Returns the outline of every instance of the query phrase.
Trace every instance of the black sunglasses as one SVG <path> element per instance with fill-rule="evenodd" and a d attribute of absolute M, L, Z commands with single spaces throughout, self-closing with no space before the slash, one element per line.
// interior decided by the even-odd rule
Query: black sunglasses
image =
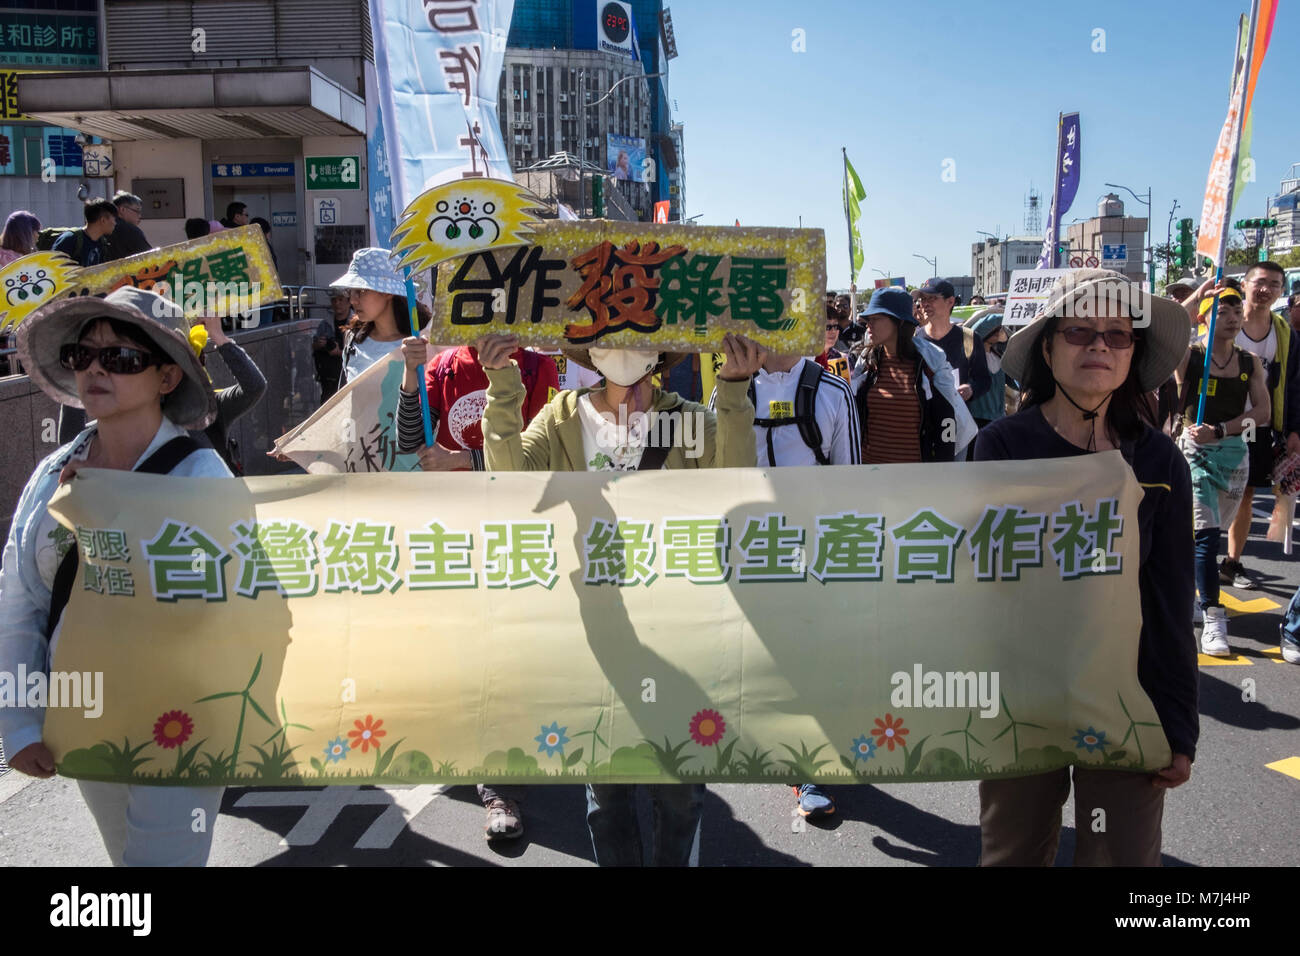
<path fill-rule="evenodd" d="M 1121 350 L 1131 348 L 1134 342 L 1134 333 L 1128 330 L 1120 329 L 1110 329 L 1101 331 L 1086 327 L 1074 326 L 1056 330 L 1058 334 L 1062 335 L 1069 344 L 1082 347 L 1091 346 L 1097 337 L 1101 337 L 1108 348 Z"/>
<path fill-rule="evenodd" d="M 78 343 L 64 344 L 60 349 L 59 358 L 60 365 L 66 369 L 79 372 L 87 370 L 96 358 L 104 371 L 113 374 L 135 375 L 141 373 L 150 366 L 164 364 L 167 360 L 147 351 L 121 346 L 94 348 Z"/>

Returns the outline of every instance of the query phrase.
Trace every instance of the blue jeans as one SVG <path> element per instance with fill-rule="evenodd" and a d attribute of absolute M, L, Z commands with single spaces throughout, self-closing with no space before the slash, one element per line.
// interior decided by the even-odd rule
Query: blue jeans
<path fill-rule="evenodd" d="M 1202 609 L 1219 605 L 1220 593 L 1219 570 L 1217 564 L 1217 559 L 1220 540 L 1220 529 L 1216 527 L 1196 531 L 1194 535 L 1195 563 L 1195 578 L 1200 597 L 1200 605 Z"/>
<path fill-rule="evenodd" d="M 703 784 L 675 784 L 671 785 L 647 785 L 653 809 L 652 866 L 697 866 L 704 791 Z M 587 818 L 597 864 L 601 866 L 643 866 L 642 838 L 636 810 L 636 785 L 590 785 L 586 787 L 588 807 Z"/>

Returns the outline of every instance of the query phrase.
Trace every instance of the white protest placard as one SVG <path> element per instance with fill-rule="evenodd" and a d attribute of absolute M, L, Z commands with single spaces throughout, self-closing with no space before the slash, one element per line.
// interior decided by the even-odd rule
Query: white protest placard
<path fill-rule="evenodd" d="M 1052 290 L 1060 278 L 1074 270 L 1066 269 L 1037 269 L 1033 270 L 1014 270 L 1011 275 L 1003 318 L 1003 326 L 1021 326 L 1027 324 L 1044 311 Z"/>

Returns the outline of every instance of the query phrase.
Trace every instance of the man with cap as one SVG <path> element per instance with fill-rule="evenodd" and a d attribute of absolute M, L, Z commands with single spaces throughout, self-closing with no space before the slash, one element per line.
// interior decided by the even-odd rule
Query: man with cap
<path fill-rule="evenodd" d="M 321 404 L 325 403 L 337 391 L 342 369 L 342 346 L 345 330 L 352 317 L 349 291 L 344 288 L 331 288 L 329 295 L 330 316 L 322 320 L 315 331 L 312 346 L 317 375 L 321 388 Z"/>
<path fill-rule="evenodd" d="M 1293 337 L 1288 319 L 1271 311 L 1272 304 L 1281 293 L 1285 276 L 1283 268 L 1274 262 L 1267 261 L 1253 264 L 1245 274 L 1241 289 L 1244 293 L 1245 319 L 1235 343 L 1261 359 L 1267 371 L 1271 404 L 1270 427 L 1258 429 L 1249 447 L 1249 478 L 1239 507 L 1228 533 L 1228 554 L 1220 565 L 1220 582 L 1242 589 L 1254 589 L 1258 585 L 1240 561 L 1251 529 L 1254 488 L 1271 488 L 1275 444 L 1285 445 L 1286 454 L 1300 454 L 1300 340 Z"/>
<path fill-rule="evenodd" d="M 952 323 L 950 317 L 956 301 L 955 289 L 948 280 L 935 277 L 927 280 L 916 292 L 916 303 L 922 328 L 920 333 L 943 350 L 950 364 L 957 374 L 958 394 L 968 403 L 990 391 L 991 381 L 984 349 L 977 335 L 968 329 Z"/>

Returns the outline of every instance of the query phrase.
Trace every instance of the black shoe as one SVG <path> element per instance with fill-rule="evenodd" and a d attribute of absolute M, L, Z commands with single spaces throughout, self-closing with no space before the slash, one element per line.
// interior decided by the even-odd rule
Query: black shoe
<path fill-rule="evenodd" d="M 1219 570 L 1221 583 L 1238 589 L 1251 590 L 1258 588 L 1257 582 L 1251 577 L 1247 575 L 1246 570 L 1240 561 L 1235 561 L 1229 558 L 1223 558 Z"/>

